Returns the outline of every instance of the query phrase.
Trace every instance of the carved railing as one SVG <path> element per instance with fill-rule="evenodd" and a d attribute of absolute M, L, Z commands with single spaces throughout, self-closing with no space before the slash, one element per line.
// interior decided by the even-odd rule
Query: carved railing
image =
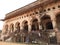
<path fill-rule="evenodd" d="M 22 36 L 28 36 L 32 38 L 34 38 L 41 41 L 49 42 L 47 40 L 48 40 L 48 36 L 50 35 L 51 32 L 55 32 L 53 30 L 45 30 L 44 32 L 43 30 L 36 30 L 36 31 L 32 31 L 28 33 L 27 31 L 26 33 L 24 31 L 19 32 L 17 29 L 17 30 L 8 34 L 7 37 L 5 37 L 5 40 L 8 39 L 11 37 L 14 38 L 17 37 L 19 34 L 20 36 L 22 35 Z M 32 35 L 31 35 L 32 34 Z M 32 37 L 31 36 L 32 36 Z"/>

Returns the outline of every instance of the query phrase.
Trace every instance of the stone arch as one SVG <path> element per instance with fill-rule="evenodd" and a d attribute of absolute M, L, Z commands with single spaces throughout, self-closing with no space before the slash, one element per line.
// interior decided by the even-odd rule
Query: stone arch
<path fill-rule="evenodd" d="M 60 15 L 60 11 L 57 11 L 55 14 L 56 17 L 59 13 Z"/>
<path fill-rule="evenodd" d="M 53 27 L 51 19 L 49 15 L 43 15 L 45 16 L 41 17 L 41 21 L 42 27 L 43 30 L 52 29 L 53 29 Z"/>
<path fill-rule="evenodd" d="M 56 22 L 58 30 L 60 30 L 60 14 L 59 12 L 56 16 Z"/>
<path fill-rule="evenodd" d="M 32 17 L 32 20 L 31 18 L 30 22 L 32 25 L 32 21 L 35 19 L 37 19 L 39 23 L 39 21 L 40 21 L 38 17 Z"/>
<path fill-rule="evenodd" d="M 38 21 L 39 20 L 35 18 L 33 19 L 32 20 L 32 29 L 30 30 L 34 31 L 39 30 Z"/>
<path fill-rule="evenodd" d="M 26 32 L 28 32 L 28 21 L 26 20 L 25 19 L 22 23 L 23 27 L 23 30 Z"/>
<path fill-rule="evenodd" d="M 24 20 L 22 21 L 23 31 L 22 33 L 23 37 L 21 38 L 24 38 L 23 42 L 26 42 L 28 40 L 25 38 L 28 38 L 28 20 Z"/>
<path fill-rule="evenodd" d="M 16 22 L 15 26 L 16 30 L 20 31 L 20 23 L 18 22 Z"/>
<path fill-rule="evenodd" d="M 10 29 L 12 33 L 14 30 L 14 24 L 12 24 L 14 23 L 10 24 Z"/>

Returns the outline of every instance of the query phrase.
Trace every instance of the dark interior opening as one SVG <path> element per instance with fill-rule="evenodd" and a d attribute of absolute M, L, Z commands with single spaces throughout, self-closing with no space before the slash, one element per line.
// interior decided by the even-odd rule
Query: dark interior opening
<path fill-rule="evenodd" d="M 34 19 L 32 23 L 32 30 L 34 31 L 39 30 L 38 21 L 37 19 Z"/>
<path fill-rule="evenodd" d="M 27 31 L 28 33 L 28 24 L 27 20 L 24 24 L 24 31 Z"/>
<path fill-rule="evenodd" d="M 46 22 L 46 29 L 53 29 L 53 27 L 52 22 L 48 22 L 47 24 Z"/>
<path fill-rule="evenodd" d="M 14 29 L 14 25 L 12 23 L 11 28 L 12 32 Z"/>
<path fill-rule="evenodd" d="M 42 30 L 47 29 L 53 29 L 53 26 L 51 21 L 50 23 L 51 19 L 50 16 L 46 15 L 45 15 L 41 18 Z M 44 23 L 45 22 L 47 23 Z M 45 29 L 45 27 L 46 27 L 46 28 Z"/>

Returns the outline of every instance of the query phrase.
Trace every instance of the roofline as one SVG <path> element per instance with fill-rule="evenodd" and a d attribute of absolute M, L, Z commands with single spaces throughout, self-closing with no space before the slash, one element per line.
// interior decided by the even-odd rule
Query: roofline
<path fill-rule="evenodd" d="M 32 4 L 38 2 L 36 1 L 34 2 L 33 2 L 20 8 L 13 11 L 6 14 L 6 16 L 12 15 L 12 14 L 24 9 L 25 8 L 28 6 L 30 6 Z"/>
<path fill-rule="evenodd" d="M 49 1 L 48 3 L 51 1 L 51 2 L 55 1 L 56 0 L 50 0 L 50 1 L 49 0 L 46 0 L 38 3 L 38 1 L 33 2 L 25 6 L 15 10 L 7 14 L 6 15 L 5 20 L 10 18 L 13 17 L 18 16 L 18 12 L 17 14 L 18 11 L 20 15 L 21 13 L 24 14 L 21 12 L 25 12 L 30 9 L 31 10 L 30 8 L 34 7 L 34 8 L 38 5 L 42 6 L 39 4 L 45 3 L 47 1 Z"/>

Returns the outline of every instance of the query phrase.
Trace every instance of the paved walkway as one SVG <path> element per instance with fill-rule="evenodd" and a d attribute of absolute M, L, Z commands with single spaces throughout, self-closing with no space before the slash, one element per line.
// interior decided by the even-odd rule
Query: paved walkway
<path fill-rule="evenodd" d="M 22 43 L 18 43 L 6 42 L 1 42 L 0 40 L 0 45 L 40 45 L 38 44 L 30 44 Z"/>
<path fill-rule="evenodd" d="M 8 42 L 0 42 L 0 45 L 27 45 L 25 44 L 16 43 Z"/>

